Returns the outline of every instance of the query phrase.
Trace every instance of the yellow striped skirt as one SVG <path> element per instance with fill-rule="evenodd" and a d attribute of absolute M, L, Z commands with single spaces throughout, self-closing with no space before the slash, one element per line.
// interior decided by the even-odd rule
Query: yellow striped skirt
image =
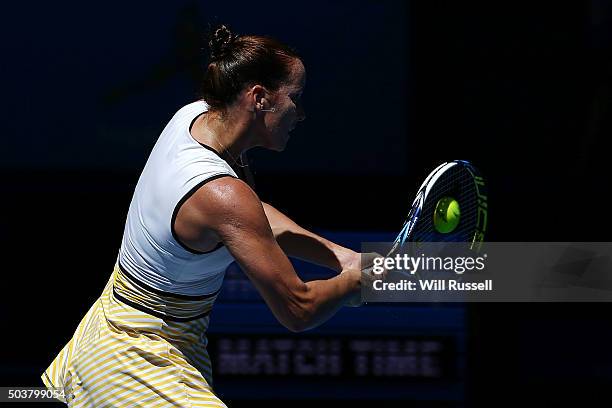
<path fill-rule="evenodd" d="M 72 338 L 42 375 L 42 379 L 46 386 L 64 388 L 65 395 L 64 402 L 73 407 L 225 407 L 224 403 L 213 393 L 211 363 L 206 349 L 207 341 L 205 334 L 209 321 L 209 314 L 217 294 L 199 297 L 169 295 L 142 284 L 116 266 L 102 294 L 85 315 Z"/>

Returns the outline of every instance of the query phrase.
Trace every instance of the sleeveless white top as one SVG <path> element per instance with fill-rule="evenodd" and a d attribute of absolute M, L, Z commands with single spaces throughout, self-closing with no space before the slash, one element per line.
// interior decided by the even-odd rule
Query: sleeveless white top
<path fill-rule="evenodd" d="M 201 296 L 213 293 L 220 289 L 226 269 L 233 260 L 225 246 L 219 246 L 210 252 L 204 253 L 192 250 L 179 241 L 174 231 L 173 224 L 180 205 L 207 181 L 224 176 L 238 177 L 233 169 L 212 149 L 197 142 L 190 134 L 190 126 L 194 119 L 209 109 L 205 101 L 198 101 L 185 106 L 178 111 L 163 130 L 152 151 L 138 181 L 129 209 L 117 262 L 122 270 L 148 286 L 167 293 L 191 296 Z"/>

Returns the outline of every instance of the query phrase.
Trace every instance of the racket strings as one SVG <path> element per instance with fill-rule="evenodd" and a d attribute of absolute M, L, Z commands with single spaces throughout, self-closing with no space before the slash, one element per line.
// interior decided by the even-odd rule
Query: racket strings
<path fill-rule="evenodd" d="M 416 197 L 401 231 L 395 241 L 389 254 L 394 253 L 408 242 L 472 242 L 475 238 L 477 231 L 480 203 L 479 195 L 485 192 L 481 182 L 477 188 L 475 178 L 478 174 L 477 170 L 467 162 L 456 161 L 452 163 L 446 163 L 439 166 L 427 177 Z M 445 197 L 451 197 L 459 202 L 460 216 L 459 223 L 454 231 L 444 234 L 439 232 L 435 229 L 433 215 L 439 200 Z"/>
<path fill-rule="evenodd" d="M 422 221 L 419 225 L 418 235 L 418 239 L 424 241 L 455 241 L 464 242 L 470 239 L 474 227 L 478 204 L 476 192 L 474 186 L 473 177 L 461 166 L 456 166 L 449 169 L 439 177 L 426 200 L 422 213 Z M 460 219 L 459 224 L 453 232 L 448 234 L 442 234 L 436 231 L 433 221 L 433 216 L 436 206 L 440 199 L 450 196 L 459 202 L 460 214 Z"/>

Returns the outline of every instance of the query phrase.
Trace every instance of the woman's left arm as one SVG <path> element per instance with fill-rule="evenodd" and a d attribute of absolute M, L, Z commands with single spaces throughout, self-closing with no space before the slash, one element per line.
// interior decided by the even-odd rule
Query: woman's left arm
<path fill-rule="evenodd" d="M 360 269 L 360 253 L 354 251 L 334 243 L 301 227 L 284 214 L 267 203 L 262 203 L 267 218 L 269 222 L 276 240 L 285 253 L 289 256 L 301 259 L 308 262 L 327 267 L 338 272 L 347 269 Z"/>

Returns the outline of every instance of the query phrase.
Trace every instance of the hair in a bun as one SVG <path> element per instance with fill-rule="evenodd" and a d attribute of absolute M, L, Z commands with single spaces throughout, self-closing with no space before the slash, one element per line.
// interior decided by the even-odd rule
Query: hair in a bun
<path fill-rule="evenodd" d="M 202 89 L 202 98 L 212 109 L 223 110 L 233 102 L 241 91 L 249 84 L 259 84 L 274 92 L 288 79 L 295 61 L 300 59 L 296 52 L 286 45 L 269 37 L 250 35 L 234 35 L 226 25 L 220 25 L 210 31 L 208 42 L 210 51 L 209 56 L 209 63 L 204 78 Z"/>
<path fill-rule="evenodd" d="M 212 33 L 209 40 L 210 56 L 211 61 L 222 59 L 225 53 L 229 51 L 233 43 L 238 36 L 232 34 L 228 27 L 224 25 L 219 25 Z"/>

